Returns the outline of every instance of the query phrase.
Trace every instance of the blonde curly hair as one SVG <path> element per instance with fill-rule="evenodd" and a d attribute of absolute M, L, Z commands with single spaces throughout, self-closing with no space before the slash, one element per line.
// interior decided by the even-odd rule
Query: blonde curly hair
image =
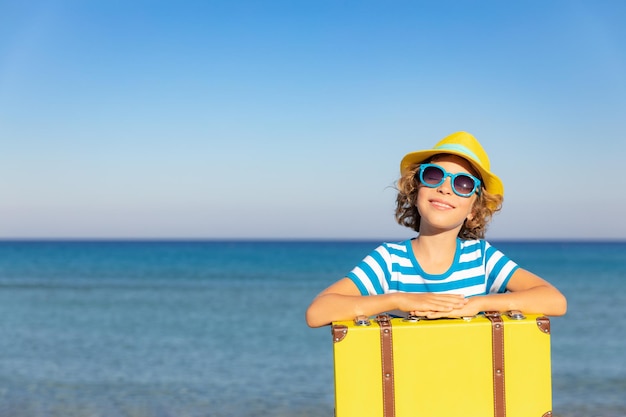
<path fill-rule="evenodd" d="M 419 233 L 419 229 L 421 217 L 416 206 L 417 194 L 420 187 L 419 174 L 420 164 L 414 164 L 404 171 L 402 175 L 397 181 L 396 188 L 398 192 L 396 200 L 395 218 L 399 225 L 408 227 Z M 484 187 L 477 194 L 477 198 L 472 208 L 472 214 L 469 219 L 466 219 L 459 232 L 458 237 L 465 240 L 476 239 L 483 239 L 488 225 L 493 215 L 501 209 L 503 200 L 502 196 L 498 194 L 489 194 Z M 422 162 L 426 163 L 436 159 L 436 156 L 427 161 Z"/>

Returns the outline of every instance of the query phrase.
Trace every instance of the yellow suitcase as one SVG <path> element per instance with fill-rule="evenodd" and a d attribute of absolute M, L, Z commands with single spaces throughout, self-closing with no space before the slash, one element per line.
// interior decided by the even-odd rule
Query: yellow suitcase
<path fill-rule="evenodd" d="M 362 317 L 352 320 L 332 323 L 335 385 L 335 417 L 551 417 L 550 321 L 546 316 L 516 313 L 503 314 L 489 312 L 472 318 L 431 320 L 414 317 L 403 319 L 381 315 L 372 320 Z"/>

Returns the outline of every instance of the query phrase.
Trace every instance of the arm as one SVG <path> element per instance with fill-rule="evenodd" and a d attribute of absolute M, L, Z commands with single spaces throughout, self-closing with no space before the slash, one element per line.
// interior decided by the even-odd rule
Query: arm
<path fill-rule="evenodd" d="M 371 316 L 388 310 L 450 312 L 461 307 L 469 301 L 460 295 L 425 293 L 392 293 L 377 295 L 362 296 L 357 287 L 349 278 L 343 278 L 326 289 L 315 298 L 307 310 L 306 315 L 307 324 L 311 327 L 319 327 L 340 320 L 350 320 L 360 315 Z"/>
<path fill-rule="evenodd" d="M 567 309 L 567 300 L 560 291 L 549 283 L 536 275 L 519 267 L 511 277 L 507 285 L 508 293 L 491 294 L 469 298 L 468 303 L 461 309 L 456 310 L 447 314 L 454 316 L 471 316 L 482 311 L 502 311 L 518 310 L 529 313 L 539 313 L 554 316 L 564 315 Z M 434 318 L 448 316 L 440 313 L 432 313 L 427 316 Z"/>

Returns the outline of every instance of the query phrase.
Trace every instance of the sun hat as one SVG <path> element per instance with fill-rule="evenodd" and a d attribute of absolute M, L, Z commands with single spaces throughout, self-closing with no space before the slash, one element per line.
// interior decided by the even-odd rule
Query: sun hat
<path fill-rule="evenodd" d="M 487 154 L 476 138 L 472 135 L 466 132 L 461 131 L 451 134 L 440 141 L 431 149 L 411 152 L 404 156 L 400 166 L 402 174 L 411 166 L 415 164 L 421 163 L 438 154 L 447 154 L 459 156 L 467 160 L 480 174 L 485 189 L 491 194 L 498 194 L 504 197 L 504 189 L 502 180 L 490 171 L 490 162 Z"/>

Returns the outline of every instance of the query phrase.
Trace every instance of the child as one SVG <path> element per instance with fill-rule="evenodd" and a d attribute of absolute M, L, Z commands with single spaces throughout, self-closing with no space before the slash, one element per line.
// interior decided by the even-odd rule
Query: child
<path fill-rule="evenodd" d="M 502 181 L 491 172 L 489 159 L 479 142 L 470 133 L 458 132 L 443 139 L 432 149 L 409 153 L 401 161 L 401 176 L 397 184 L 396 219 L 399 224 L 409 227 L 418 232 L 417 237 L 400 243 L 385 243 L 379 246 L 344 278 L 334 283 L 315 298 L 306 313 L 307 324 L 312 327 L 320 327 L 334 321 L 351 319 L 361 315 L 370 316 L 383 312 L 397 311 L 430 318 L 472 316 L 483 311 L 503 311 L 516 310 L 558 316 L 566 313 L 566 299 L 555 287 L 536 275 L 523 269 L 483 239 L 486 227 L 493 214 L 501 208 L 504 193 Z"/>

